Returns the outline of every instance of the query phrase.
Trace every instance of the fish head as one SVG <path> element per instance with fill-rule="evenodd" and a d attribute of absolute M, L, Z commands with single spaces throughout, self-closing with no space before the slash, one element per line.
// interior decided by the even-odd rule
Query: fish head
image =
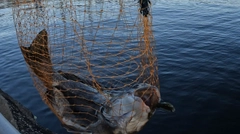
<path fill-rule="evenodd" d="M 175 110 L 174 106 L 169 102 L 165 102 L 161 100 L 161 97 L 159 89 L 155 86 L 149 84 L 143 83 L 141 83 L 137 85 L 134 91 L 134 95 L 140 97 L 143 101 L 151 110 L 150 114 L 149 112 L 149 117 L 151 117 L 154 112 L 155 112 L 156 108 L 160 108 L 170 112 L 174 112 Z"/>
<path fill-rule="evenodd" d="M 139 83 L 134 91 L 134 95 L 142 99 L 146 106 L 147 105 L 151 110 L 151 116 L 155 111 L 155 110 L 160 102 L 161 100 L 161 98 L 159 90 L 156 86 L 153 86 L 149 84 L 143 83 L 140 84 Z"/>

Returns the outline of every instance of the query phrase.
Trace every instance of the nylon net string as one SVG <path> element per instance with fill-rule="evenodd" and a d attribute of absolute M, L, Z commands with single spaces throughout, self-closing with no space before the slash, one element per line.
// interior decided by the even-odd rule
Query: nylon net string
<path fill-rule="evenodd" d="M 85 80 L 88 83 L 108 100 L 109 96 L 102 92 L 114 90 L 119 91 L 126 90 L 130 87 L 139 83 L 147 83 L 159 87 L 157 59 L 153 51 L 155 43 L 151 27 L 152 25 L 152 18 L 149 14 L 146 18 L 139 12 L 140 8 L 138 2 L 133 0 L 120 0 L 116 1 L 104 0 L 16 0 L 13 9 L 13 14 L 19 45 L 28 67 L 36 88 L 45 102 L 63 123 L 63 113 L 58 112 L 55 108 L 61 104 L 55 104 L 59 99 L 63 108 L 65 107 L 64 114 L 70 117 L 74 115 L 74 121 L 77 122 L 81 120 L 83 126 L 94 121 L 97 117 L 91 110 L 79 112 L 75 112 L 67 107 L 79 107 L 85 105 L 86 108 L 98 111 L 97 107 L 89 105 L 84 101 L 88 99 L 87 95 L 95 93 L 85 91 L 78 87 L 79 85 L 73 82 L 69 84 L 69 80 L 61 78 L 57 74 L 68 77 L 77 81 Z M 77 96 L 68 95 L 68 99 L 79 97 L 83 101 L 70 104 L 64 102 L 61 95 L 53 100 L 51 96 L 56 96 L 56 92 L 51 92 L 53 85 L 56 85 L 56 81 L 65 85 L 59 88 L 65 96 L 64 91 L 69 90 L 66 88 L 71 88 L 77 92 L 81 92 L 81 95 Z M 84 114 L 92 115 L 91 118 L 86 119 Z"/>

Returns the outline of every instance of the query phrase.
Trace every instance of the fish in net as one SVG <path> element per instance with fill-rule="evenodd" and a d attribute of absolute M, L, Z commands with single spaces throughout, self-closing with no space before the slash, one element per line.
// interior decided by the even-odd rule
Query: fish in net
<path fill-rule="evenodd" d="M 153 52 L 155 43 L 151 27 L 152 25 L 152 17 L 150 13 L 150 6 L 151 2 L 148 0 L 121 0 L 115 1 L 101 0 L 14 0 L 13 15 L 19 45 L 27 65 L 35 86 L 44 101 L 59 119 L 64 127 L 70 132 L 77 133 L 132 133 L 140 131 L 154 113 L 156 108 L 160 107 L 174 112 L 174 108 L 170 103 L 161 101 L 157 62 L 157 58 Z"/>

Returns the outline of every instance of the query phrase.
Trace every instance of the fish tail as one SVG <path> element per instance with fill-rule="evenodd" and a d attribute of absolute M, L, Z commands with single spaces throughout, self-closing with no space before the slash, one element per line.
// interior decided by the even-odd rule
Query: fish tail
<path fill-rule="evenodd" d="M 52 87 L 52 76 L 53 72 L 51 59 L 48 48 L 48 34 L 46 30 L 44 28 L 42 31 L 38 33 L 38 34 L 35 38 L 32 43 L 29 47 L 21 46 L 20 47 L 21 50 L 25 60 L 29 67 L 34 73 L 48 89 Z"/>

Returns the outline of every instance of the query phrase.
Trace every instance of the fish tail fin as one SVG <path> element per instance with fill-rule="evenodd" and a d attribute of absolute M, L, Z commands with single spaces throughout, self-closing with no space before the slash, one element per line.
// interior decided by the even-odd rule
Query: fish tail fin
<path fill-rule="evenodd" d="M 48 48 L 48 34 L 46 30 L 44 29 L 41 31 L 40 31 L 33 41 L 31 45 L 29 47 L 21 46 L 20 47 L 21 50 L 23 54 L 24 58 L 26 62 L 30 68 L 34 73 L 43 83 L 47 88 L 51 88 L 52 86 L 52 76 L 53 72 L 51 59 Z"/>

